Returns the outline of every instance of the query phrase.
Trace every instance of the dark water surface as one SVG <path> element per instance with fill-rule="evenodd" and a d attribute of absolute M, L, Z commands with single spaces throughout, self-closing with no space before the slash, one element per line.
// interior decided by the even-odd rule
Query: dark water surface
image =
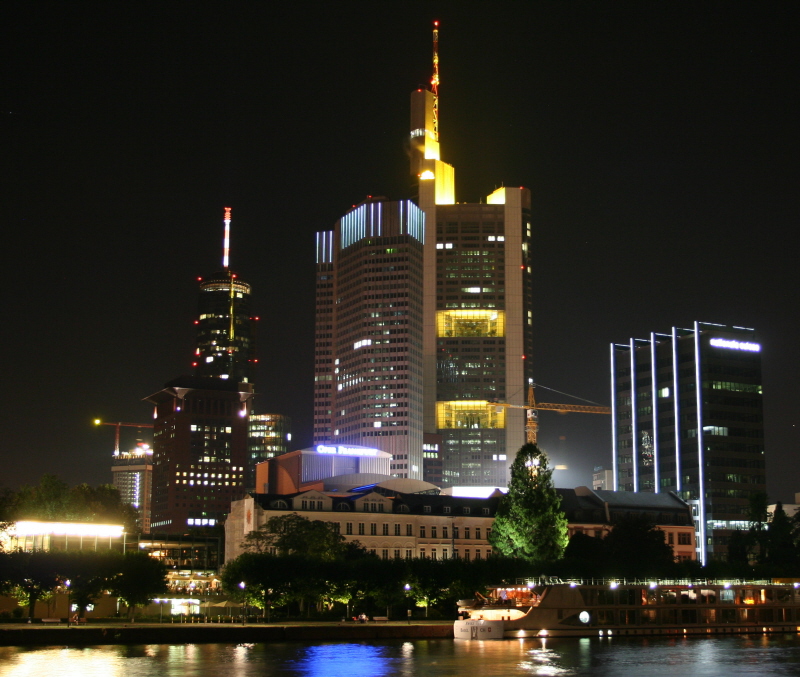
<path fill-rule="evenodd" d="M 501 675 L 651 677 L 734 677 L 742 675 L 800 676 L 800 639 L 795 635 L 751 635 L 714 638 L 537 639 L 476 642 L 444 640 L 427 640 L 344 643 L 281 643 L 234 645 L 216 644 L 109 646 L 84 648 L 52 647 L 36 648 L 0 647 L 0 675 L 18 677 L 51 677 L 65 675 L 72 677 L 271 677 L 334 677 L 427 676 L 491 677 Z"/>

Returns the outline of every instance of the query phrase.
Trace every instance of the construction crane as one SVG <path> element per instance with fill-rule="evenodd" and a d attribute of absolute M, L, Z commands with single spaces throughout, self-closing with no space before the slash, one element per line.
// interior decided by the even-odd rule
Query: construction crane
<path fill-rule="evenodd" d="M 532 383 L 528 390 L 528 403 L 525 405 L 517 405 L 505 403 L 492 403 L 497 407 L 525 409 L 527 414 L 526 427 L 526 439 L 528 444 L 537 444 L 538 424 L 538 410 L 550 410 L 565 413 L 573 412 L 578 413 L 585 413 L 602 414 L 611 415 L 611 407 L 547 403 L 539 403 L 535 402 L 534 386 Z"/>
<path fill-rule="evenodd" d="M 96 426 L 105 425 L 115 426 L 115 450 L 114 455 L 117 456 L 120 452 L 120 427 L 152 428 L 154 428 L 154 424 L 142 423 L 109 422 L 104 422 L 99 419 L 95 419 L 94 423 Z"/>

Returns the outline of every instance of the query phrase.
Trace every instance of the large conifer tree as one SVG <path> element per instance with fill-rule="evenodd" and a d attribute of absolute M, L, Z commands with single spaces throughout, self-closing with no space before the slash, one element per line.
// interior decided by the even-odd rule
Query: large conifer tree
<path fill-rule="evenodd" d="M 552 470 L 549 466 L 546 454 L 533 444 L 527 444 L 520 448 L 512 465 L 508 492 L 500 502 L 496 515 L 491 538 L 492 545 L 507 556 L 520 557 L 535 562 L 553 562 L 561 558 L 568 541 L 567 519 L 560 508 L 561 500 L 552 483 Z"/>

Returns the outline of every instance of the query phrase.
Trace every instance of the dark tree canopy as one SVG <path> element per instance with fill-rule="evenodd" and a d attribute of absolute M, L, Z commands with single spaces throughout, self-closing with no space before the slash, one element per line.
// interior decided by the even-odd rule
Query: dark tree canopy
<path fill-rule="evenodd" d="M 37 486 L 23 485 L 18 491 L 5 494 L 0 501 L 0 521 L 27 520 L 71 521 L 123 524 L 129 533 L 137 531 L 137 523 L 138 513 L 133 507 L 122 503 L 119 491 L 115 486 L 108 484 L 92 487 L 87 484 L 81 484 L 72 488 L 54 475 L 44 474 Z"/>
<path fill-rule="evenodd" d="M 606 560 L 608 564 L 608 573 L 613 576 L 626 577 L 644 577 L 668 575 L 673 569 L 675 563 L 673 550 L 666 542 L 664 532 L 655 526 L 651 519 L 644 515 L 631 515 L 615 521 L 611 530 L 604 543 Z"/>
<path fill-rule="evenodd" d="M 344 537 L 338 533 L 333 523 L 320 520 L 311 520 L 293 513 L 270 518 L 264 525 L 246 535 L 242 547 L 247 552 L 261 553 L 274 552 L 281 555 L 295 554 L 322 560 L 331 560 L 343 556 L 348 552 L 358 550 L 360 546 L 346 543 Z"/>
<path fill-rule="evenodd" d="M 549 467 L 546 454 L 533 444 L 525 444 L 519 451 L 512 465 L 508 492 L 501 500 L 497 511 L 491 538 L 492 545 L 506 556 L 523 558 L 536 563 L 554 562 L 560 559 L 567 544 L 567 519 L 560 508 L 561 500 L 552 483 L 552 471 Z"/>

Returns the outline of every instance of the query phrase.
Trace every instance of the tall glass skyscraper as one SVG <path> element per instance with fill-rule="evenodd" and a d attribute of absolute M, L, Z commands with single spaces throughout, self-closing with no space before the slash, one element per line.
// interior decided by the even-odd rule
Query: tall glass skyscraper
<path fill-rule="evenodd" d="M 699 560 L 726 557 L 730 531 L 747 527 L 750 495 L 766 489 L 761 376 L 761 346 L 755 341 L 753 329 L 700 322 L 695 322 L 692 328 L 673 327 L 670 333 L 651 333 L 648 339 L 631 339 L 627 344 L 611 344 L 614 490 L 627 491 L 674 492 L 694 506 Z"/>
<path fill-rule="evenodd" d="M 439 158 L 438 57 L 435 50 L 431 88 L 411 92 L 410 170 L 419 188 L 413 201 L 390 202 L 371 198 L 341 219 L 332 231 L 317 234 L 317 311 L 315 369 L 315 442 L 350 443 L 380 448 L 393 454 L 392 472 L 398 476 L 422 479 L 423 439 L 439 444 L 440 463 L 436 464 L 442 486 L 506 486 L 508 467 L 525 439 L 525 417 L 523 409 L 499 409 L 491 401 L 523 405 L 531 373 L 532 328 L 531 251 L 532 228 L 529 191 L 524 188 L 499 188 L 480 203 L 456 203 L 454 168 Z"/>
<path fill-rule="evenodd" d="M 255 370 L 255 319 L 251 315 L 251 288 L 249 284 L 241 280 L 228 268 L 199 281 L 198 312 L 196 323 L 196 347 L 193 361 L 194 375 L 227 379 L 235 382 L 252 382 Z"/>

